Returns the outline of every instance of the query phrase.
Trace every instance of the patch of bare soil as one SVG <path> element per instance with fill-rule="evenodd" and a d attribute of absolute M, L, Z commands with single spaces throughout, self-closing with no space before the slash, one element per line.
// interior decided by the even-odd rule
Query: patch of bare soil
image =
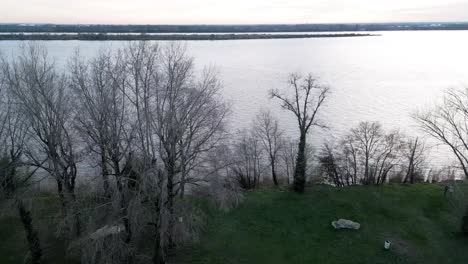
<path fill-rule="evenodd" d="M 419 254 L 417 248 L 412 245 L 407 241 L 398 237 L 392 236 L 387 237 L 387 238 L 391 243 L 390 250 L 398 254 L 398 255 L 406 257 L 410 259 L 417 259 Z"/>

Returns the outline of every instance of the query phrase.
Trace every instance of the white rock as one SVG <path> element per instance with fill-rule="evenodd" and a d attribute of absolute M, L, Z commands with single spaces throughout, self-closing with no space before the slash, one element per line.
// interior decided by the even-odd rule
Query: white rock
<path fill-rule="evenodd" d="M 360 224 L 356 222 L 350 221 L 352 220 L 342 219 L 337 220 L 339 221 L 334 221 L 331 223 L 334 228 L 337 229 L 352 229 L 356 230 L 360 229 Z"/>
<path fill-rule="evenodd" d="M 123 225 L 120 225 L 110 226 L 107 225 L 99 229 L 90 235 L 90 238 L 94 240 L 100 239 L 101 238 L 106 237 L 113 234 L 118 234 L 125 231 L 125 229 Z"/>

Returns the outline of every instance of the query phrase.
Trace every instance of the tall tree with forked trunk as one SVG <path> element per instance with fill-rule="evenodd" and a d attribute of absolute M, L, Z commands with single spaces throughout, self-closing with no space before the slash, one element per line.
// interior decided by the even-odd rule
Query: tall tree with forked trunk
<path fill-rule="evenodd" d="M 306 180 L 306 169 L 307 165 L 306 152 L 306 141 L 307 135 L 311 127 L 315 126 L 322 127 L 326 127 L 318 121 L 318 114 L 330 92 L 330 88 L 318 83 L 317 79 L 310 74 L 306 77 L 302 77 L 298 74 L 291 74 L 289 78 L 288 87 L 282 91 L 276 90 L 270 90 L 271 97 L 280 100 L 283 108 L 293 113 L 298 123 L 299 132 L 300 136 L 299 137 L 298 150 L 294 175 L 294 190 L 300 193 L 304 192 Z"/>

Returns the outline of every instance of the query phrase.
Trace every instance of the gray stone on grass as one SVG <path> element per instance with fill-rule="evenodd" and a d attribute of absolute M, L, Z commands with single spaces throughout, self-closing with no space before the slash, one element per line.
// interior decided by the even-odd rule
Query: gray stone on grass
<path fill-rule="evenodd" d="M 123 225 L 119 225 L 109 226 L 107 225 L 99 229 L 93 233 L 89 236 L 92 240 L 95 240 L 107 237 L 107 236 L 112 235 L 118 234 L 122 232 L 124 232 L 125 229 Z"/>
<path fill-rule="evenodd" d="M 350 221 L 352 220 L 342 219 L 337 220 L 339 221 L 334 221 L 332 222 L 332 226 L 336 229 L 348 229 L 359 230 L 360 228 L 360 224 L 356 222 Z"/>

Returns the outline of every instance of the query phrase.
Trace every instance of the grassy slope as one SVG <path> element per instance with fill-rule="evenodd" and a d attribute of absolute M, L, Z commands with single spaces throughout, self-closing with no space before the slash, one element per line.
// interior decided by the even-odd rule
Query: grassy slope
<path fill-rule="evenodd" d="M 443 188 L 436 185 L 418 185 L 412 186 L 390 185 L 378 187 L 355 187 L 338 189 L 325 186 L 313 186 L 304 195 L 272 190 L 262 190 L 249 193 L 244 203 L 230 213 L 210 213 L 211 219 L 201 242 L 190 249 L 179 262 L 186 263 L 360 263 L 467 263 L 468 255 L 468 239 L 464 239 L 458 233 L 460 216 L 454 213 L 454 199 L 444 199 Z M 53 218 L 57 214 L 58 206 L 53 196 L 41 196 L 34 207 L 37 215 L 36 219 L 42 227 L 40 231 L 46 257 L 47 263 L 72 263 L 64 256 L 66 249 L 65 243 L 54 238 L 56 228 Z M 0 218 L 0 264 L 15 263 L 23 263 L 27 250 L 23 228 L 15 217 Z M 358 231 L 334 231 L 330 225 L 331 221 L 339 218 L 351 219 L 362 223 L 362 229 Z M 385 252 L 382 248 L 385 239 L 393 241 L 392 250 Z"/>
<path fill-rule="evenodd" d="M 379 187 L 355 187 L 339 189 L 325 186 L 312 187 L 303 195 L 287 192 L 267 190 L 250 193 L 244 203 L 238 208 L 227 214 L 214 216 L 204 237 L 199 245 L 195 245 L 190 254 L 180 262 L 205 263 L 373 263 L 468 263 L 468 239 L 464 239 L 457 233 L 459 229 L 459 215 L 454 214 L 453 200 L 443 198 L 443 188 L 436 185 L 419 185 L 411 186 L 391 185 Z M 360 231 L 333 230 L 329 222 L 339 218 L 346 218 L 360 222 L 362 226 Z M 383 243 L 387 238 L 393 242 L 392 250 L 386 251 L 382 249 Z"/>

